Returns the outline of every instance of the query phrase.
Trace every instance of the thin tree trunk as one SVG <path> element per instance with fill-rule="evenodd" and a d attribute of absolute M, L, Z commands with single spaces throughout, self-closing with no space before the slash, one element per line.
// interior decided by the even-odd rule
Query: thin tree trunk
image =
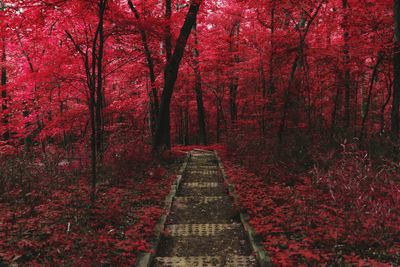
<path fill-rule="evenodd" d="M 362 124 L 360 132 L 360 142 L 362 143 L 364 138 L 364 134 L 366 122 L 368 117 L 372 95 L 373 86 L 374 84 L 375 78 L 378 73 L 378 69 L 383 57 L 382 53 L 379 53 L 377 61 L 374 67 L 373 72 L 371 78 L 370 84 L 367 101 L 366 105 L 366 109 L 362 120 Z"/>
<path fill-rule="evenodd" d="M 391 97 L 392 93 L 392 86 L 393 86 L 390 73 L 390 70 L 388 70 L 388 76 L 390 77 L 386 77 L 387 96 L 381 108 L 380 123 L 380 124 L 381 129 L 380 130 L 381 134 L 384 133 L 385 127 L 385 112 L 386 108 L 390 102 Z M 384 91 L 383 94 L 384 96 Z"/>
<path fill-rule="evenodd" d="M 266 122 L 265 113 L 267 106 L 266 102 L 265 104 L 267 93 L 267 81 L 265 77 L 264 62 L 263 58 L 263 54 L 264 53 L 260 52 L 260 62 L 259 73 L 261 80 L 261 86 L 263 101 L 261 111 L 261 132 L 262 136 L 265 136 L 266 132 Z"/>
<path fill-rule="evenodd" d="M 87 82 L 87 86 L 89 90 L 89 110 L 91 131 L 90 136 L 91 158 L 91 176 L 90 180 L 91 188 L 91 201 L 95 202 L 95 195 L 97 180 L 97 172 L 98 150 L 99 146 L 97 140 L 98 138 L 102 138 L 102 133 L 98 133 L 98 131 L 102 131 L 101 120 L 101 109 L 98 105 L 103 103 L 102 92 L 103 94 L 103 60 L 104 38 L 103 32 L 104 20 L 104 16 L 107 6 L 107 0 L 99 0 L 99 13 L 98 17 L 99 19 L 98 25 L 93 37 L 91 59 L 89 59 L 89 44 L 86 45 L 86 49 L 82 50 L 81 46 L 77 44 L 71 34 L 67 31 L 65 31 L 67 35 L 81 56 L 83 60 Z M 97 44 L 99 41 L 99 48 L 97 48 Z"/>
<path fill-rule="evenodd" d="M 337 82 L 337 86 L 336 94 L 334 100 L 334 107 L 332 112 L 331 121 L 331 137 L 333 137 L 336 130 L 336 126 L 338 110 L 340 105 L 340 101 L 342 96 L 342 89 L 341 85 Z M 341 75 L 339 72 L 339 83 L 341 80 Z"/>
<path fill-rule="evenodd" d="M 165 3 L 166 4 L 165 9 L 166 24 L 165 31 L 165 41 L 166 57 L 168 63 L 172 55 L 171 27 L 170 22 L 171 24 L 172 8 L 172 0 L 166 0 Z"/>
<path fill-rule="evenodd" d="M 96 150 L 100 161 L 102 161 L 103 155 L 103 120 L 102 113 L 104 97 L 103 96 L 103 68 L 104 46 L 105 39 L 104 36 L 104 15 L 106 8 L 107 0 L 101 0 L 99 6 L 99 46 L 97 58 L 98 58 L 97 63 L 97 89 L 96 112 L 96 126 L 97 130 L 96 143 Z"/>
<path fill-rule="evenodd" d="M 96 123 L 95 116 L 96 118 L 95 105 L 95 88 L 91 88 L 90 91 L 90 100 L 89 107 L 90 117 L 91 133 L 90 137 L 91 147 L 91 198 L 92 202 L 94 201 L 95 197 L 95 192 L 97 180 L 97 162 L 96 135 Z"/>
<path fill-rule="evenodd" d="M 238 84 L 239 78 L 237 77 L 235 73 L 234 73 L 232 78 L 231 79 L 229 87 L 229 98 L 230 108 L 231 122 L 232 124 L 236 122 L 237 118 L 237 103 L 236 103 Z M 240 59 L 238 53 L 239 40 L 240 26 L 240 21 L 236 21 L 232 28 L 230 35 L 230 53 L 234 53 L 233 60 L 235 64 L 239 63 Z"/>
<path fill-rule="evenodd" d="M 298 52 L 294 61 L 292 67 L 288 84 L 286 91 L 285 89 L 284 102 L 283 113 L 280 124 L 279 128 L 278 135 L 279 144 L 281 144 L 283 140 L 283 135 L 285 127 L 288 110 L 290 102 L 290 94 L 291 90 L 294 80 L 297 67 L 298 67 L 300 55 L 298 55 L 302 52 Z"/>
<path fill-rule="evenodd" d="M 348 17 L 347 11 L 348 7 L 348 0 L 342 0 L 342 5 L 344 14 L 343 16 L 343 20 L 342 27 L 344 31 L 343 37 L 344 41 L 344 63 L 345 67 L 344 74 L 345 99 L 345 112 L 344 117 L 345 123 L 345 127 L 347 130 L 350 126 L 351 120 L 350 115 L 351 111 L 350 107 L 351 97 L 350 78 L 349 59 L 350 61 L 349 54 L 349 44 Z"/>
<path fill-rule="evenodd" d="M 189 145 L 189 139 L 190 141 L 189 132 L 189 103 L 188 98 L 187 96 L 186 103 L 184 109 L 184 126 L 183 124 L 184 130 L 184 144 L 185 146 Z"/>
<path fill-rule="evenodd" d="M 140 34 L 148 69 L 149 71 L 149 75 L 151 86 L 151 94 L 149 94 L 150 106 L 150 125 L 153 136 L 155 132 L 157 115 L 159 111 L 159 103 L 157 90 L 156 85 L 156 78 L 154 68 L 154 63 L 151 55 L 151 51 L 149 45 L 147 35 L 143 28 L 139 27 Z M 136 8 L 131 0 L 128 0 L 128 4 L 131 10 L 134 14 L 136 19 L 140 21 L 140 15 Z"/>
<path fill-rule="evenodd" d="M 300 40 L 295 59 L 293 63 L 288 84 L 288 85 L 285 91 L 284 100 L 284 107 L 282 116 L 278 132 L 278 138 L 279 144 L 282 144 L 283 139 L 283 135 L 285 127 L 286 121 L 290 100 L 290 91 L 294 81 L 296 71 L 299 63 L 303 62 L 303 50 L 308 33 L 313 22 L 317 16 L 324 2 L 325 1 L 321 1 L 317 7 L 314 13 L 311 17 L 308 22 L 302 21 L 300 27 L 305 29 L 303 34 L 300 30 Z"/>
<path fill-rule="evenodd" d="M 218 98 L 216 98 L 216 107 L 217 111 L 216 122 L 216 135 L 217 143 L 221 142 L 220 141 L 220 130 L 221 126 L 220 128 L 221 122 L 221 114 L 219 102 Z"/>
<path fill-rule="evenodd" d="M 203 100 L 202 85 L 202 81 L 201 74 L 199 66 L 199 62 L 198 37 L 197 33 L 196 24 L 194 26 L 194 38 L 195 42 L 194 55 L 194 60 L 195 82 L 195 88 L 197 107 L 198 116 L 199 138 L 200 144 L 205 145 L 207 144 L 207 138 L 205 118 L 205 113 Z"/>
<path fill-rule="evenodd" d="M 270 21 L 270 28 L 271 32 L 270 43 L 270 49 L 269 68 L 269 82 L 268 91 L 269 95 L 271 95 L 275 92 L 274 77 L 274 64 L 275 46 L 274 42 L 275 30 L 275 0 L 272 0 L 271 16 Z"/>
<path fill-rule="evenodd" d="M 5 65 L 6 61 L 6 41 L 4 35 L 2 38 L 2 55 L 1 57 L 3 65 L 1 69 L 1 89 L 2 105 L 2 109 L 3 113 L 6 113 L 7 108 L 8 110 L 7 101 L 7 92 L 6 88 L 7 82 L 7 73 Z M 2 121 L 4 128 L 8 127 L 8 120 L 7 115 L 3 114 Z M 3 134 L 3 139 L 8 141 L 10 137 L 8 129 Z"/>

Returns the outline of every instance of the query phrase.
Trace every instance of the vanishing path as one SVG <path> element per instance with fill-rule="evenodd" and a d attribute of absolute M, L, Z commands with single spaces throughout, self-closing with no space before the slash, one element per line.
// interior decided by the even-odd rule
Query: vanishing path
<path fill-rule="evenodd" d="M 174 199 L 172 208 L 165 225 L 165 232 L 161 239 L 153 266 L 158 267 L 164 266 L 185 267 L 208 266 L 222 266 L 249 267 L 257 265 L 240 219 L 239 213 L 234 207 L 232 198 L 228 196 L 228 190 L 226 186 L 215 154 L 211 152 L 196 150 L 191 152 L 191 156 L 176 196 Z"/>

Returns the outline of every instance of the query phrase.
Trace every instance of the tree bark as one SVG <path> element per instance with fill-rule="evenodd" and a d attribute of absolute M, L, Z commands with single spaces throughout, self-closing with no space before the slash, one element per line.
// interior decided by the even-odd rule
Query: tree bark
<path fill-rule="evenodd" d="M 104 16 L 107 4 L 107 0 L 101 0 L 99 4 L 99 26 L 98 24 L 99 47 L 97 57 L 98 58 L 97 63 L 97 85 L 96 92 L 97 96 L 96 105 L 96 126 L 97 130 L 96 143 L 96 148 L 98 156 L 100 161 L 102 161 L 103 155 L 103 118 L 102 113 L 104 97 L 103 94 L 103 68 L 104 46 L 105 41 L 104 34 Z"/>
<path fill-rule="evenodd" d="M 294 81 L 295 75 L 299 62 L 302 53 L 301 49 L 299 48 L 300 51 L 297 53 L 294 61 L 292 65 L 290 76 L 287 88 L 285 91 L 284 100 L 283 114 L 281 120 L 278 132 L 278 136 L 279 144 L 282 144 L 283 139 L 283 135 L 285 128 L 287 115 L 289 107 L 290 101 L 290 94 L 292 86 Z"/>
<path fill-rule="evenodd" d="M 365 113 L 362 119 L 362 126 L 360 132 L 360 140 L 361 144 L 363 142 L 365 127 L 369 112 L 370 108 L 370 105 L 372 97 L 372 92 L 375 79 L 375 78 L 378 74 L 378 69 L 380 64 L 383 59 L 383 54 L 381 53 L 379 53 L 377 61 L 373 69 L 373 72 L 371 78 L 370 85 L 369 89 L 368 96 L 367 100 Z"/>
<path fill-rule="evenodd" d="M 1 60 L 3 64 L 2 68 L 1 69 L 1 87 L 2 107 L 2 111 L 5 113 L 8 108 L 7 103 L 7 92 L 6 88 L 7 82 L 7 73 L 5 65 L 6 61 L 6 41 L 4 35 L 2 38 L 2 53 Z M 4 127 L 7 127 L 8 123 L 8 119 L 6 114 L 4 114 L 3 113 L 2 121 Z M 3 139 L 5 140 L 9 140 L 10 136 L 9 132 L 7 129 L 3 134 Z"/>
<path fill-rule="evenodd" d="M 198 37 L 197 33 L 196 24 L 194 26 L 194 37 L 195 41 L 194 54 L 194 60 L 195 82 L 195 89 L 198 115 L 199 139 L 201 145 L 207 145 L 207 138 L 205 118 L 205 113 L 203 99 L 202 85 L 202 81 L 201 74 L 199 66 L 199 62 Z"/>
<path fill-rule="evenodd" d="M 343 37 L 344 39 L 344 51 L 343 49 L 344 55 L 344 77 L 345 99 L 345 112 L 344 117 L 345 123 L 345 127 L 347 130 L 350 126 L 351 122 L 350 113 L 351 115 L 350 101 L 351 103 L 351 89 L 350 78 L 349 59 L 350 61 L 349 52 L 349 41 L 348 20 L 348 16 L 347 12 L 348 6 L 348 0 L 342 0 L 342 5 L 344 14 L 343 17 L 342 27 L 344 31 Z"/>
<path fill-rule="evenodd" d="M 197 16 L 201 2 L 193 0 L 191 3 L 183 25 L 180 31 L 176 46 L 170 60 L 165 67 L 164 76 L 164 88 L 161 99 L 160 110 L 158 116 L 156 132 L 154 139 L 153 146 L 154 151 L 160 152 L 171 147 L 170 140 L 170 104 L 175 83 L 177 79 L 179 68 L 191 30 L 197 19 Z"/>
<path fill-rule="evenodd" d="M 339 80 L 340 81 L 336 82 L 337 86 L 336 87 L 336 92 L 334 100 L 334 106 L 332 111 L 331 120 L 331 137 L 333 137 L 336 130 L 336 126 L 338 110 L 340 107 L 340 102 L 342 98 L 342 86 L 338 83 L 340 83 L 342 78 L 342 75 L 339 71 L 339 78 L 335 78 Z"/>
<path fill-rule="evenodd" d="M 231 76 L 231 79 L 229 87 L 229 99 L 230 107 L 231 123 L 233 124 L 236 122 L 237 118 L 237 103 L 236 103 L 238 84 L 239 78 L 234 73 L 232 78 Z M 240 30 L 240 21 L 236 21 L 232 28 L 230 35 L 230 53 L 234 53 L 233 60 L 235 64 L 239 63 L 240 59 L 238 54 L 239 39 L 238 41 Z"/>
<path fill-rule="evenodd" d="M 172 8 L 172 0 L 166 0 L 165 3 L 165 16 L 166 20 L 165 35 L 165 39 L 166 61 L 166 65 L 165 70 L 166 70 L 170 63 L 170 62 L 172 55 L 172 42 L 171 27 L 170 22 L 171 24 Z M 163 132 L 163 136 L 162 139 L 165 140 L 166 147 L 169 148 L 171 147 L 170 127 L 170 120 L 171 122 L 170 113 L 170 107 L 169 105 L 166 109 L 166 113 L 165 121 L 163 122 L 165 126 L 168 130 Z M 166 71 L 164 71 L 164 80 L 165 82 L 167 78 Z M 178 69 L 179 71 L 179 66 Z"/>
<path fill-rule="evenodd" d="M 90 44 L 86 44 L 85 50 L 82 49 L 80 45 L 76 43 L 72 35 L 67 30 L 66 32 L 67 36 L 81 56 L 83 60 L 89 94 L 89 110 L 91 131 L 90 136 L 91 158 L 91 177 L 90 181 L 91 185 L 91 199 L 94 203 L 97 180 L 97 171 L 99 147 L 98 138 L 102 138 L 102 133 L 98 133 L 98 131 L 102 131 L 101 107 L 98 106 L 100 102 L 102 106 L 103 97 L 102 99 L 103 87 L 103 56 L 104 42 L 105 42 L 103 33 L 104 21 L 104 15 L 107 8 L 107 0 L 99 0 L 99 12 L 98 17 L 99 19 L 96 31 L 93 37 L 91 59 L 90 61 L 89 50 Z M 99 42 L 99 48 L 96 47 Z"/>
<path fill-rule="evenodd" d="M 172 0 L 166 0 L 165 3 L 165 16 L 166 20 L 165 35 L 165 42 L 166 56 L 167 62 L 169 61 L 172 55 L 171 27 L 170 22 L 172 14 Z"/>
<path fill-rule="evenodd" d="M 216 139 L 217 143 L 219 143 L 221 138 L 220 137 L 221 133 L 220 135 L 221 121 L 221 112 L 219 103 L 219 99 L 217 97 L 216 99 L 216 109 L 217 113 L 216 120 Z"/>
<path fill-rule="evenodd" d="M 274 75 L 274 66 L 275 46 L 274 40 L 275 32 L 275 0 L 272 0 L 271 16 L 270 21 L 270 28 L 271 32 L 270 43 L 270 49 L 269 68 L 269 79 L 268 94 L 271 95 L 275 92 Z M 264 91 L 262 95 L 265 95 Z"/>
<path fill-rule="evenodd" d="M 156 123 L 157 115 L 159 111 L 159 103 L 157 90 L 156 85 L 156 78 L 154 68 L 154 63 L 152 57 L 151 52 L 148 41 L 147 35 L 143 28 L 139 27 L 140 34 L 145 57 L 146 57 L 147 66 L 149 71 L 149 75 L 151 87 L 151 94 L 149 94 L 150 106 L 150 126 L 152 134 L 154 135 L 156 127 Z M 140 15 L 136 8 L 131 0 L 128 0 L 128 4 L 132 12 L 134 13 L 136 20 L 140 20 Z"/>
<path fill-rule="evenodd" d="M 397 141 L 399 129 L 399 117 L 400 95 L 400 0 L 394 0 L 394 38 L 394 54 L 393 58 L 394 70 L 394 81 L 393 98 L 391 116 L 391 124 L 392 138 Z"/>
<path fill-rule="evenodd" d="M 380 120 L 380 124 L 381 130 L 380 128 L 380 133 L 383 134 L 385 130 L 385 114 L 386 108 L 390 102 L 392 94 L 392 89 L 393 85 L 390 73 L 390 70 L 389 70 L 387 75 L 386 76 L 386 83 L 387 93 L 386 98 L 381 108 Z M 384 92 L 381 93 L 384 95 Z"/>
<path fill-rule="evenodd" d="M 304 28 L 304 32 L 300 31 L 300 38 L 299 45 L 296 52 L 296 56 L 292 66 L 290 75 L 287 88 L 286 88 L 284 96 L 284 103 L 283 112 L 280 124 L 278 131 L 278 137 L 279 145 L 281 145 L 283 141 L 283 135 L 285 128 L 287 115 L 289 107 L 290 101 L 290 94 L 293 84 L 298 66 L 300 64 L 303 62 L 303 51 L 308 33 L 313 22 L 317 16 L 324 2 L 325 1 L 321 1 L 317 7 L 314 13 L 310 18 L 307 23 L 302 21 L 303 26 L 302 24 L 301 28 Z"/>

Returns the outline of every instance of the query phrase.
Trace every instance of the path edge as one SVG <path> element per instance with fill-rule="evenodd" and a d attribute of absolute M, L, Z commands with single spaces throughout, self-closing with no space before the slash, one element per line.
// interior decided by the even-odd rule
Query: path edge
<path fill-rule="evenodd" d="M 252 226 L 251 226 L 249 222 L 249 218 L 248 213 L 240 212 L 240 217 L 242 225 L 244 226 L 247 237 L 255 254 L 260 267 L 266 267 L 273 266 L 265 250 L 261 244 L 255 239 L 256 233 Z M 233 184 L 231 184 L 227 176 L 222 162 L 216 150 L 214 150 L 215 155 L 224 180 L 228 187 L 230 194 L 233 196 L 235 204 L 240 204 L 240 202 Z"/>
<path fill-rule="evenodd" d="M 150 267 L 154 258 L 156 252 L 159 244 L 161 235 L 165 227 L 166 218 L 169 214 L 171 210 L 173 200 L 176 195 L 178 189 L 182 179 L 182 177 L 187 167 L 189 160 L 191 157 L 191 152 L 188 152 L 183 163 L 181 167 L 178 171 L 176 176 L 176 180 L 174 182 L 171 187 L 170 193 L 168 195 L 165 199 L 165 203 L 164 207 L 165 213 L 161 216 L 159 221 L 155 227 L 155 236 L 152 242 L 151 253 L 140 253 L 138 257 L 137 261 L 135 265 L 137 267 Z"/>

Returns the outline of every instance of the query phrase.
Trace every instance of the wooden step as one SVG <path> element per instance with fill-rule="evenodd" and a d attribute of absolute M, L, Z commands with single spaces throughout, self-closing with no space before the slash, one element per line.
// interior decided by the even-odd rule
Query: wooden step
<path fill-rule="evenodd" d="M 187 257 L 156 257 L 154 263 L 156 267 L 217 267 L 221 266 L 230 267 L 250 267 L 257 266 L 256 259 L 254 256 L 226 255 L 228 256 L 209 256 Z"/>
<path fill-rule="evenodd" d="M 189 188 L 215 188 L 223 184 L 216 182 L 187 182 L 182 184 L 182 187 Z"/>
<path fill-rule="evenodd" d="M 187 197 L 175 197 L 175 202 L 178 203 L 196 202 L 196 204 L 202 204 L 200 205 L 212 203 L 214 202 L 223 201 L 230 198 L 227 196 L 191 196 Z"/>
<path fill-rule="evenodd" d="M 166 233 L 171 236 L 175 237 L 198 236 L 214 236 L 226 231 L 238 229 L 240 228 L 241 224 L 232 223 L 234 224 L 178 224 L 170 225 L 166 226 Z"/>

